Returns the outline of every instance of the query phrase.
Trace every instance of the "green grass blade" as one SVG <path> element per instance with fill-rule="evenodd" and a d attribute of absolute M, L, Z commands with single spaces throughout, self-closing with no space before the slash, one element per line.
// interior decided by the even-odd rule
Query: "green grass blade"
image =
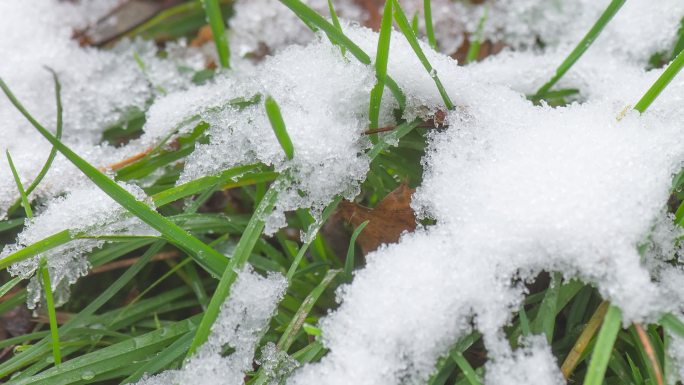
<path fill-rule="evenodd" d="M 357 227 L 352 234 L 350 240 L 346 258 L 344 270 L 345 276 L 348 281 L 351 281 L 352 277 L 352 272 L 354 267 L 355 257 L 355 243 L 357 238 L 370 221 L 366 220 Z"/>
<path fill-rule="evenodd" d="M 600 34 L 604 28 L 610 21 L 624 4 L 627 0 L 612 0 L 599 18 L 588 32 L 560 65 L 556 70 L 555 75 L 546 83 L 537 90 L 535 98 L 543 98 L 545 93 L 549 91 L 580 58 L 593 43 Z"/>
<path fill-rule="evenodd" d="M 40 261 L 39 268 L 45 293 L 45 297 L 47 306 L 51 336 L 51 341 L 54 363 L 57 365 L 61 364 L 61 357 L 59 335 L 54 302 L 50 277 L 47 265 L 47 261 L 44 256 Z"/>
<path fill-rule="evenodd" d="M 24 189 L 19 176 L 12 159 L 9 150 L 6 150 L 6 157 L 14 179 L 16 185 L 20 195 L 21 203 L 24 208 L 27 217 L 32 219 L 33 214 L 27 195 Z"/>
<path fill-rule="evenodd" d="M 483 34 L 484 25 L 488 17 L 489 6 L 485 6 L 483 14 L 478 23 L 477 28 L 473 36 L 473 40 L 472 40 L 465 59 L 465 64 L 472 62 L 476 60 L 478 56 L 480 51 Z"/>
<path fill-rule="evenodd" d="M 673 61 L 668 66 L 662 74 L 637 103 L 633 108 L 641 113 L 642 113 L 647 109 L 679 72 L 684 66 L 684 51 L 681 51 Z"/>
<path fill-rule="evenodd" d="M 454 106 L 442 84 L 436 72 L 429 62 L 422 49 L 419 44 L 418 40 L 411 27 L 404 12 L 401 7 L 398 0 L 392 0 L 393 4 L 394 16 L 397 24 L 417 56 L 435 83 L 447 109 L 452 110 Z"/>
<path fill-rule="evenodd" d="M 54 234 L 28 246 L 8 255 L 4 258 L 0 259 L 0 269 L 5 269 L 10 265 L 41 253 L 68 242 L 74 239 L 68 229 Z"/>
<path fill-rule="evenodd" d="M 238 270 L 242 268 L 247 261 L 254 247 L 262 232 L 265 225 L 264 220 L 274 207 L 279 192 L 288 176 L 282 176 L 273 183 L 260 202 L 253 214 L 234 251 L 233 255 L 224 271 L 222 276 L 198 327 L 188 352 L 188 356 L 192 355 L 197 349 L 202 344 L 206 341 L 210 333 L 211 327 L 217 318 L 222 304 L 230 294 L 230 289 L 237 277 Z"/>
<path fill-rule="evenodd" d="M 669 330 L 680 337 L 684 339 L 684 323 L 679 318 L 672 314 L 666 314 L 660 319 L 660 323 Z"/>
<path fill-rule="evenodd" d="M 218 0 L 201 0 L 211 29 L 219 60 L 221 67 L 226 68 L 230 68 L 230 54 L 229 45 L 225 30 L 225 26 L 219 2 Z"/>
<path fill-rule="evenodd" d="M 616 307 L 611 305 L 606 314 L 595 344 L 588 370 L 584 381 L 584 385 L 599 385 L 603 384 L 606 371 L 617 335 L 621 327 L 621 311 Z"/>
<path fill-rule="evenodd" d="M 413 17 L 411 21 L 411 26 L 415 34 L 418 35 L 419 33 L 419 25 L 418 12 L 416 12 Z"/>
<path fill-rule="evenodd" d="M 339 19 L 334 7 L 332 0 L 328 0 L 328 4 L 329 12 L 330 13 L 333 24 L 342 34 L 342 28 Z M 346 53 L 346 48 L 342 45 L 337 44 L 340 46 L 343 55 L 347 54 Z"/>
<path fill-rule="evenodd" d="M 2 297 L 3 296 L 19 283 L 19 282 L 23 279 L 19 276 L 13 278 L 1 286 L 0 287 L 0 297 Z"/>
<path fill-rule="evenodd" d="M 562 277 L 559 273 L 555 273 L 552 278 L 550 285 L 545 294 L 536 318 L 532 326 L 532 331 L 534 334 L 543 333 L 545 334 L 549 343 L 553 341 L 554 328 L 555 326 L 557 304 L 560 290 Z"/>
<path fill-rule="evenodd" d="M 155 374 L 165 369 L 175 361 L 181 359 L 191 343 L 193 337 L 193 333 L 187 333 L 178 339 L 139 368 L 128 377 L 120 382 L 123 384 L 131 383 L 139 381 L 145 374 L 150 375 Z"/>
<path fill-rule="evenodd" d="M 432 16 L 431 9 L 431 0 L 423 0 L 425 24 L 426 29 L 426 33 L 430 47 L 434 50 L 437 50 L 437 44 L 434 32 Z"/>
<path fill-rule="evenodd" d="M 78 155 L 49 132 L 33 118 L 13 94 L 2 79 L 0 79 L 0 87 L 12 103 L 41 134 L 94 183 L 108 195 L 126 209 L 146 223 L 160 232 L 168 240 L 188 252 L 204 268 L 214 276 L 220 276 L 227 263 L 225 257 L 190 234 L 151 208 L 145 203 L 140 201 L 126 190 Z"/>
<path fill-rule="evenodd" d="M 289 8 L 308 26 L 313 26 L 325 32 L 331 42 L 345 47 L 361 64 L 371 65 L 371 57 L 350 39 L 319 14 L 299 0 L 280 0 L 280 2 Z M 405 96 L 394 80 L 387 76 L 386 83 L 388 87 L 398 102 L 402 110 L 405 105 Z"/>
<path fill-rule="evenodd" d="M 288 159 L 293 159 L 294 155 L 294 148 L 288 133 L 279 107 L 276 101 L 268 95 L 265 100 L 265 109 L 273 130 Z"/>
<path fill-rule="evenodd" d="M 473 368 L 460 351 L 453 351 L 451 356 L 461 370 L 464 376 L 467 380 L 470 385 L 481 385 L 482 383 L 478 376 Z"/>
<path fill-rule="evenodd" d="M 378 124 L 381 102 L 387 75 L 387 68 L 389 57 L 390 42 L 392 26 L 392 0 L 387 0 L 384 8 L 378 41 L 375 65 L 377 83 L 372 90 L 370 94 L 369 114 L 370 128 L 377 128 Z"/>

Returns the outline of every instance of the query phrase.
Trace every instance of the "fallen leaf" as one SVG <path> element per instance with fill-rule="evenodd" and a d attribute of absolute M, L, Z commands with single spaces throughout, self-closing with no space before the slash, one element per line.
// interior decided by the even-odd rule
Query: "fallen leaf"
<path fill-rule="evenodd" d="M 193 47 L 199 47 L 205 44 L 213 41 L 213 34 L 211 29 L 209 25 L 204 25 L 199 29 L 196 37 L 191 41 L 190 46 Z"/>
<path fill-rule="evenodd" d="M 413 211 L 410 206 L 411 196 L 415 190 L 410 188 L 405 184 L 401 184 L 398 188 L 391 192 L 373 208 L 368 208 L 352 202 L 345 201 L 341 202 L 337 215 L 355 228 L 368 219 L 368 224 L 357 239 L 364 255 L 375 250 L 382 244 L 397 242 L 404 231 L 413 231 L 416 227 L 416 219 Z"/>

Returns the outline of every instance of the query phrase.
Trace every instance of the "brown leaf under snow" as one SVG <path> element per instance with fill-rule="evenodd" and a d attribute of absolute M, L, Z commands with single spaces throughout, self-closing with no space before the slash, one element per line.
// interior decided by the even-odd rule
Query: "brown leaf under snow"
<path fill-rule="evenodd" d="M 413 231 L 416 227 L 416 219 L 413 211 L 410 206 L 411 196 L 415 190 L 410 188 L 404 183 L 390 193 L 374 208 L 368 208 L 352 202 L 345 201 L 341 202 L 337 215 L 355 228 L 367 220 L 368 224 L 360 234 L 357 240 L 362 250 L 364 255 L 377 249 L 381 244 L 397 242 L 404 231 Z"/>

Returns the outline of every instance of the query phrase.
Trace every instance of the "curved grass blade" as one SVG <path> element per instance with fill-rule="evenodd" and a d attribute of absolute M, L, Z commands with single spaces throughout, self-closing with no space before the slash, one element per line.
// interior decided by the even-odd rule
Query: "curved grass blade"
<path fill-rule="evenodd" d="M 604 382 L 604 378 L 616 338 L 621 326 L 621 311 L 616 307 L 611 305 L 606 314 L 595 344 L 591 359 L 583 385 L 600 385 Z"/>
<path fill-rule="evenodd" d="M 265 109 L 273 130 L 288 159 L 292 160 L 294 156 L 294 147 L 288 133 L 279 107 L 276 101 L 268 95 L 265 100 Z"/>
<path fill-rule="evenodd" d="M 54 234 L 13 253 L 0 260 L 0 269 L 4 269 L 14 263 L 39 254 L 53 248 L 64 244 L 74 239 L 69 230 L 64 230 Z"/>
<path fill-rule="evenodd" d="M 681 51 L 673 61 L 668 66 L 662 74 L 637 103 L 633 108 L 641 113 L 642 113 L 647 109 L 679 72 L 684 66 L 684 51 Z"/>
<path fill-rule="evenodd" d="M 41 274 L 42 282 L 44 288 L 49 320 L 50 331 L 51 335 L 51 341 L 54 363 L 57 365 L 61 364 L 61 357 L 59 337 L 54 300 L 50 277 L 45 257 L 41 257 L 39 265 L 39 269 Z"/>
<path fill-rule="evenodd" d="M 398 0 L 392 0 L 393 2 L 394 16 L 398 26 L 404 35 L 420 61 L 433 80 L 444 102 L 446 107 L 450 110 L 454 108 L 453 104 L 442 84 L 436 72 L 428 60 L 419 44 L 418 40 L 412 29 L 404 12 L 400 5 Z"/>
<path fill-rule="evenodd" d="M 610 21 L 624 4 L 627 0 L 612 0 L 606 9 L 592 27 L 556 70 L 555 75 L 546 83 L 540 87 L 532 98 L 535 99 L 541 99 L 564 75 L 579 59 L 593 43 L 600 34 L 604 28 Z"/>
<path fill-rule="evenodd" d="M 357 238 L 367 225 L 370 220 L 366 220 L 357 227 L 352 234 L 350 240 L 346 258 L 345 262 L 344 271 L 346 280 L 350 282 L 352 279 L 352 272 L 354 267 L 355 257 L 355 243 Z"/>
<path fill-rule="evenodd" d="M 229 45 L 226 34 L 225 27 L 219 2 L 218 0 L 201 0 L 211 29 L 219 60 L 221 67 L 226 68 L 230 68 L 230 54 Z"/>
<path fill-rule="evenodd" d="M 33 214 L 26 192 L 24 189 L 19 176 L 12 159 L 9 150 L 6 150 L 6 157 L 12 174 L 16 185 L 19 192 L 20 196 L 21 203 L 24 208 L 27 217 L 32 219 Z"/>
<path fill-rule="evenodd" d="M 660 319 L 660 323 L 669 330 L 680 337 L 684 339 L 684 323 L 679 318 L 672 314 L 666 314 Z"/>
<path fill-rule="evenodd" d="M 4 81 L 0 77 L 0 87 L 11 102 L 41 134 L 45 138 L 88 177 L 95 184 L 114 200 L 143 221 L 163 234 L 165 238 L 190 254 L 204 268 L 214 276 L 220 276 L 227 263 L 224 256 L 202 242 L 139 200 L 118 184 L 78 155 L 49 132 L 38 122 L 32 116 L 15 97 Z"/>
<path fill-rule="evenodd" d="M 371 91 L 370 96 L 369 112 L 370 128 L 377 128 L 378 124 L 381 102 L 387 76 L 387 67 L 389 58 L 390 42 L 392 26 L 392 0 L 387 0 L 384 8 L 378 41 L 375 64 L 376 75 L 377 83 Z"/>
<path fill-rule="evenodd" d="M 48 67 L 45 68 L 52 73 L 55 90 L 56 107 L 57 117 L 55 135 L 57 139 L 61 139 L 63 128 L 63 111 L 61 99 L 61 84 L 55 71 Z M 27 197 L 31 194 L 44 178 L 51 166 L 57 154 L 57 149 L 53 146 L 43 166 L 34 180 L 28 186 L 25 193 Z M 20 203 L 20 201 L 16 201 L 8 210 L 8 214 L 12 214 L 16 209 Z"/>
<path fill-rule="evenodd" d="M 425 24 L 426 29 L 426 33 L 430 47 L 434 50 L 437 50 L 437 44 L 434 32 L 432 16 L 431 9 L 431 0 L 423 0 Z M 414 32 L 416 30 L 412 28 Z"/>

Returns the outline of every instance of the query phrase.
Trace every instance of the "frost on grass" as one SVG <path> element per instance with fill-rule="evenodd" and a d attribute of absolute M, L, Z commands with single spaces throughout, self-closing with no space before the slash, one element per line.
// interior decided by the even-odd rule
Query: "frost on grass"
<path fill-rule="evenodd" d="M 504 385 L 527 384 L 562 385 L 567 384 L 557 367 L 556 360 L 551 351 L 550 347 L 543 336 L 533 336 L 523 342 L 523 347 L 516 350 L 509 355 L 500 358 L 493 362 L 488 362 L 486 369 L 485 383 L 489 384 Z"/>
<path fill-rule="evenodd" d="M 119 236 L 123 235 L 144 236 L 159 236 L 157 232 L 130 214 L 97 187 L 90 185 L 81 185 L 69 189 L 64 196 L 50 199 L 46 204 L 45 208 L 32 219 L 27 219 L 25 228 L 17 237 L 16 244 L 6 245 L 0 254 L 0 259 L 63 230 L 68 230 L 73 237 Z M 69 286 L 82 276 L 87 275 L 90 265 L 86 255 L 106 242 L 101 239 L 77 239 L 38 255 L 12 265 L 7 270 L 13 275 L 29 278 L 33 276 L 39 265 L 40 258 L 45 256 L 55 294 L 55 301 L 57 305 L 65 303 L 69 296 Z M 41 300 L 42 290 L 38 279 L 34 277 L 28 285 L 27 305 L 33 309 Z M 140 200 L 147 201 L 145 193 L 135 185 L 121 185 Z"/>
<path fill-rule="evenodd" d="M 319 363 L 307 365 L 296 373 L 289 383 L 364 384 L 394 384 L 426 381 L 439 357 L 447 352 L 452 344 L 477 328 L 483 335 L 490 359 L 503 365 L 510 362 L 548 362 L 542 370 L 556 384 L 556 364 L 537 348 L 512 354 L 503 331 L 525 295 L 525 283 L 544 271 L 560 271 L 566 279 L 579 278 L 596 286 L 602 295 L 622 309 L 625 321 L 653 321 L 664 312 L 679 310 L 684 299 L 673 283 L 684 279 L 682 272 L 663 261 L 673 258 L 675 229 L 665 211 L 674 175 L 682 168 L 684 150 L 675 145 L 682 133 L 682 111 L 678 107 L 684 81 L 677 79 L 646 114 L 630 112 L 618 121 L 621 113 L 660 72 L 624 71 L 622 81 L 637 89 L 622 97 L 601 87 L 593 88 L 590 101 L 556 108 L 532 105 L 521 93 L 507 86 L 516 79 L 488 77 L 474 67 L 461 68 L 448 58 L 427 53 L 458 107 L 447 115 L 448 130 L 432 132 L 425 160 L 425 175 L 412 204 L 420 216 L 437 220 L 435 225 L 404 236 L 398 244 L 387 246 L 367 257 L 367 266 L 356 274 L 353 283 L 340 290 L 341 307 L 322 322 L 324 342 L 331 352 Z M 402 39 L 392 39 L 389 72 L 406 92 L 410 109 L 440 108 L 441 101 L 431 81 Z M 361 30 L 346 31 L 363 47 L 372 47 L 375 36 Z M 599 80 L 602 72 L 586 71 L 569 80 L 569 84 Z M 500 384 L 495 375 L 488 382 Z"/>
<path fill-rule="evenodd" d="M 118 1 L 86 2 L 72 2 L 48 0 L 34 3 L 5 1 L 0 3 L 0 52 L 7 53 L 0 62 L 0 75 L 35 118 L 51 131 L 55 132 L 56 110 L 52 76 L 43 66 L 49 66 L 57 72 L 61 80 L 64 114 L 63 141 L 87 160 L 98 166 L 105 166 L 142 150 L 134 145 L 119 149 L 100 143 L 105 130 L 136 110 L 143 110 L 157 95 L 187 88 L 193 72 L 178 68 L 198 69 L 203 60 L 184 48 L 183 53 L 164 59 L 157 58 L 157 50 L 152 42 L 124 41 L 112 50 L 102 50 L 80 46 L 72 37 L 74 29 L 84 27 L 116 5 Z M 28 185 L 38 173 L 52 147 L 2 95 L 0 104 L 0 152 L 10 149 L 23 183 Z M 32 197 L 48 197 L 57 195 L 84 178 L 78 170 L 62 157 L 58 156 L 46 178 Z M 7 163 L 0 161 L 0 218 L 5 217 L 7 208 L 19 197 Z M 135 53 L 145 65 L 144 71 L 135 60 Z"/>
<path fill-rule="evenodd" d="M 284 212 L 302 207 L 311 207 L 318 212 L 338 194 L 352 199 L 358 192 L 358 184 L 364 179 L 369 167 L 369 159 L 363 153 L 370 143 L 362 134 L 366 127 L 369 92 L 374 83 L 373 70 L 341 55 L 340 50 L 326 41 L 320 40 L 306 47 L 292 47 L 266 60 L 256 68 L 232 73 L 218 79 L 216 83 L 168 96 L 154 104 L 149 111 L 143 140 L 152 143 L 167 135 L 169 128 L 179 127 L 181 133 L 192 128 L 199 119 L 211 125 L 207 132 L 209 142 L 198 146 L 188 158 L 178 184 L 206 175 L 216 174 L 234 166 L 259 162 L 274 166 L 276 171 L 291 170 L 291 182 L 279 196 L 275 212 L 268 221 L 266 233 L 273 232 L 285 224 Z M 279 105 L 289 134 L 294 145 L 294 158 L 289 162 L 274 134 L 265 112 L 264 95 L 271 95 Z"/>
<path fill-rule="evenodd" d="M 269 321 L 274 314 L 287 286 L 287 282 L 281 274 L 273 274 L 263 278 L 248 267 L 239 274 L 232 287 L 229 299 L 222 305 L 219 316 L 213 325 L 208 339 L 180 370 L 169 370 L 155 376 L 143 378 L 137 385 L 181 385 L 192 384 L 223 385 L 244 384 L 245 372 L 252 370 L 256 346 L 268 327 Z"/>

